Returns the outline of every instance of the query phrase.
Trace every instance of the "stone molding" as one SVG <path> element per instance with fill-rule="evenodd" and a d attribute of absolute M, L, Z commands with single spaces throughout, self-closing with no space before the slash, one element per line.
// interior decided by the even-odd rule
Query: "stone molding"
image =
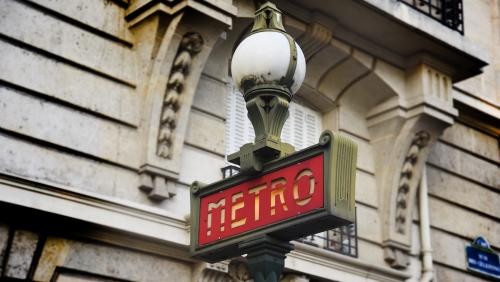
<path fill-rule="evenodd" d="M 406 246 L 397 244 L 393 242 L 389 241 L 384 243 L 384 259 L 387 264 L 391 267 L 397 269 L 404 269 L 408 267 L 410 263 L 410 259 L 409 255 L 410 249 Z"/>
<path fill-rule="evenodd" d="M 229 269 L 229 261 L 223 261 L 216 263 L 209 263 L 201 262 L 194 265 L 193 272 L 193 277 L 192 281 L 197 282 L 233 282 L 232 278 L 228 275 Z"/>
<path fill-rule="evenodd" d="M 234 282 L 249 282 L 253 281 L 250 276 L 249 270 L 246 264 L 242 262 L 238 261 L 234 260 L 236 261 L 232 261 L 229 265 L 229 269 L 228 274 Z"/>
<path fill-rule="evenodd" d="M 175 182 L 177 178 L 177 174 L 170 174 L 166 172 L 161 169 L 152 167 L 153 166 L 145 165 L 140 169 L 139 175 L 140 175 L 139 189 L 146 193 L 151 200 L 156 201 L 161 201 L 172 197 L 176 195 L 176 189 Z"/>
<path fill-rule="evenodd" d="M 221 0 L 192 1 L 184 0 L 180 1 L 150 0 L 130 0 L 130 4 L 128 5 L 125 18 L 129 23 L 131 27 L 154 14 L 159 13 L 157 12 L 173 15 L 186 10 L 190 10 L 199 12 L 227 26 L 232 25 L 232 16 L 234 16 L 238 13 L 236 6 L 233 5 L 233 0 Z"/>
<path fill-rule="evenodd" d="M 400 281 L 404 281 L 410 278 L 411 274 L 401 271 L 378 265 L 364 261 L 358 258 L 354 258 L 306 244 L 297 242 L 294 242 L 295 248 L 287 257 L 285 263 L 285 267 L 291 266 L 294 271 L 299 271 L 307 275 L 318 276 L 325 279 L 338 281 L 354 281 L 366 279 L 370 280 L 391 282 Z"/>
<path fill-rule="evenodd" d="M 172 243 L 178 245 L 189 245 L 188 227 L 184 218 L 167 211 L 149 207 L 131 202 L 103 196 L 95 193 L 83 192 L 67 186 L 59 186 L 40 180 L 35 184 L 20 180 L 0 178 L 0 198 L 9 203 L 55 214 L 59 214 L 76 219 L 91 223 L 108 227 L 131 234 L 143 236 Z M 99 217 L 91 216 L 99 213 Z"/>
<path fill-rule="evenodd" d="M 314 23 L 308 24 L 306 32 L 297 39 L 297 41 L 300 45 L 305 56 L 306 60 L 308 60 L 318 52 L 329 44 L 331 40 L 332 36 L 332 31 L 327 27 L 319 23 L 313 22 Z"/>

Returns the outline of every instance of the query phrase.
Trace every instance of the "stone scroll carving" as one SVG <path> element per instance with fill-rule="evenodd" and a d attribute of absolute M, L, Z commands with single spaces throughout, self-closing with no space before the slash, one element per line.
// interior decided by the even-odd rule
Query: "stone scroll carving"
<path fill-rule="evenodd" d="M 202 277 L 201 277 L 196 281 L 199 282 L 233 282 L 233 280 L 225 273 L 219 271 L 208 269 L 207 269 L 203 271 Z"/>
<path fill-rule="evenodd" d="M 419 154 L 422 148 L 426 147 L 428 145 L 430 138 L 430 134 L 425 131 L 420 131 L 415 134 L 404 160 L 399 182 L 396 199 L 396 209 L 395 222 L 396 232 L 401 234 L 405 234 L 405 228 L 407 212 L 406 211 L 408 204 L 408 193 L 410 189 L 410 182 L 413 175 L 415 165 L 418 162 Z"/>
<path fill-rule="evenodd" d="M 183 37 L 173 64 L 171 72 L 167 85 L 166 93 L 164 97 L 163 102 L 157 145 L 157 155 L 168 160 L 172 157 L 172 146 L 174 139 L 175 130 L 177 123 L 177 114 L 182 102 L 182 95 L 186 78 L 189 74 L 192 58 L 201 51 L 204 41 L 200 34 L 193 32 L 188 32 Z"/>
<path fill-rule="evenodd" d="M 253 281 L 250 276 L 250 274 L 247 266 L 245 263 L 234 261 L 232 261 L 229 265 L 229 270 L 228 274 L 231 278 L 231 282 L 249 282 Z"/>

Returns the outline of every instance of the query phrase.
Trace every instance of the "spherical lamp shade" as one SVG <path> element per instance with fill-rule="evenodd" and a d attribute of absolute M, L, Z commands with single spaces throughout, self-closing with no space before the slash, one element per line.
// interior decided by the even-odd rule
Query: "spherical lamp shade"
<path fill-rule="evenodd" d="M 254 33 L 244 39 L 237 47 L 233 55 L 231 65 L 231 70 L 233 79 L 240 90 L 244 93 L 251 87 L 265 84 L 280 85 L 289 88 L 291 96 L 297 92 L 301 85 L 304 79 L 306 70 L 306 62 L 302 51 L 298 44 L 282 32 L 267 30 Z M 289 85 L 284 85 L 284 78 L 288 75 L 290 65 L 294 63 L 291 56 L 294 52 L 291 49 L 291 42 L 296 46 L 296 63 Z"/>

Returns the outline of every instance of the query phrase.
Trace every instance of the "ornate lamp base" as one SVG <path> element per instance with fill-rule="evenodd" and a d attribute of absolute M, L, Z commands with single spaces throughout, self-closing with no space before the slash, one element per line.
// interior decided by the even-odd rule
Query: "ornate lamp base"
<path fill-rule="evenodd" d="M 232 154 L 228 156 L 228 161 L 241 166 L 241 172 L 257 172 L 261 170 L 264 163 L 281 158 L 294 152 L 294 147 L 289 144 L 281 142 L 281 132 L 285 122 L 289 114 L 288 110 L 291 96 L 286 88 L 276 85 L 260 85 L 248 90 L 245 95 L 246 104 L 248 111 L 248 116 L 255 130 L 255 139 L 254 143 L 249 143 L 242 146 L 239 152 Z"/>

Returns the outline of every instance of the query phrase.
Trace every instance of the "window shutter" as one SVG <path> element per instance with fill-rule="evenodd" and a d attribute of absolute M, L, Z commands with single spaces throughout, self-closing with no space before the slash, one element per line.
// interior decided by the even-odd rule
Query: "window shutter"
<path fill-rule="evenodd" d="M 283 142 L 292 144 L 296 150 L 300 150 L 306 147 L 317 143 L 321 130 L 321 115 L 317 112 L 298 103 L 292 102 L 289 109 L 290 114 L 283 128 L 281 137 Z M 255 137 L 253 127 L 250 121 L 247 117 L 247 113 L 246 104 L 242 95 L 233 83 L 229 83 L 229 92 L 226 101 L 226 111 L 227 115 L 226 126 L 226 155 L 231 154 L 238 151 L 243 144 L 253 142 Z"/>
<path fill-rule="evenodd" d="M 247 117 L 247 111 L 245 102 L 242 95 L 232 82 L 229 85 L 229 92 L 226 99 L 226 118 L 227 116 L 226 125 L 226 155 L 231 154 L 238 151 L 242 145 L 253 141 L 255 137 L 253 127 L 250 121 Z"/>

